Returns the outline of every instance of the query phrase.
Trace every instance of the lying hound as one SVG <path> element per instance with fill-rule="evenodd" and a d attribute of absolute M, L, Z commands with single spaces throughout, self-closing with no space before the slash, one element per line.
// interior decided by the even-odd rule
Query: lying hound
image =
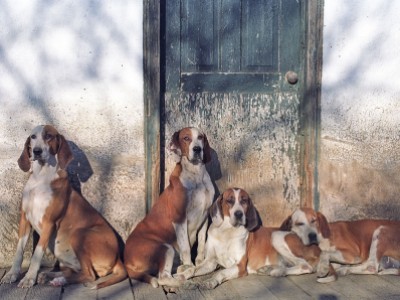
<path fill-rule="evenodd" d="M 23 191 L 19 229 L 19 238 L 16 255 L 11 269 L 0 282 L 15 282 L 19 276 L 25 246 L 32 227 L 40 236 L 38 243 L 34 251 L 28 271 L 23 279 L 19 282 L 18 286 L 26 288 L 35 285 L 42 257 L 48 246 L 59 262 L 62 272 L 41 273 L 38 280 L 40 284 L 52 279 L 49 284 L 57 286 L 69 283 L 80 283 L 93 282 L 97 277 L 101 277 L 111 274 L 110 278 L 97 285 L 98 289 L 122 281 L 127 275 L 120 257 L 117 238 L 113 230 L 98 212 L 84 199 L 82 195 L 71 188 L 68 179 L 68 175 L 65 170 L 68 164 L 73 159 L 72 153 L 64 137 L 58 133 L 56 129 L 49 125 L 35 127 L 26 141 L 24 149 L 18 161 L 19 167 L 26 172 L 30 171 L 29 179 Z"/>
<path fill-rule="evenodd" d="M 199 284 L 205 288 L 212 289 L 223 282 L 232 279 L 255 273 L 268 274 L 272 276 L 297 275 L 312 272 L 318 260 L 320 251 L 317 245 L 306 247 L 296 235 L 288 232 L 282 232 L 275 228 L 262 227 L 256 210 L 247 192 L 242 189 L 230 188 L 220 195 L 209 211 L 213 220 L 208 231 L 208 236 L 206 244 L 206 257 L 202 263 L 175 275 L 183 276 L 187 279 L 213 272 L 220 264 L 224 269 L 218 271 L 209 279 Z M 190 281 L 186 285 L 191 286 Z"/>
<path fill-rule="evenodd" d="M 345 266 L 337 268 L 337 272 L 342 275 L 351 273 L 356 274 L 399 274 L 400 246 L 400 221 L 378 220 L 338 221 L 339 222 L 328 223 L 325 217 L 320 212 L 316 212 L 309 208 L 297 209 L 287 220 L 283 228 L 295 232 L 302 240 L 305 245 L 312 243 L 317 242 L 322 251 L 317 269 L 318 281 L 323 283 L 334 281 L 335 277 L 331 276 L 329 269 L 330 262 L 337 263 Z"/>
<path fill-rule="evenodd" d="M 207 226 L 207 217 L 208 209 L 212 203 L 214 195 L 214 188 L 205 167 L 205 163 L 211 159 L 210 148 L 205 134 L 195 128 L 184 128 L 174 134 L 169 148 L 177 155 L 178 161 L 169 179 L 169 185 L 162 194 L 149 213 L 136 227 L 127 239 L 125 251 L 125 265 L 130 278 L 150 283 L 155 287 L 162 285 L 173 287 L 180 285 L 179 281 L 171 276 L 174 256 L 174 248 L 178 251 L 183 264 L 178 270 L 182 270 L 193 265 L 191 258 L 191 248 L 198 238 L 198 254 L 196 258 L 196 264 L 204 259 L 204 249 Z"/>

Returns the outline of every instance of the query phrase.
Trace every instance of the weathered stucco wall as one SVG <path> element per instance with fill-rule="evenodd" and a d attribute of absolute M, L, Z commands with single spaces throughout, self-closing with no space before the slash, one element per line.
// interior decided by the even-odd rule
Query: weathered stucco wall
<path fill-rule="evenodd" d="M 225 189 L 232 187 L 238 187 L 246 190 L 254 202 L 264 223 L 270 226 L 279 226 L 284 219 L 299 205 L 298 178 L 298 152 L 299 148 L 297 137 L 299 124 L 298 113 L 298 100 L 294 93 L 246 94 L 212 93 L 203 92 L 194 94 L 184 93 L 172 96 L 167 93 L 166 100 L 166 146 L 170 141 L 173 133 L 186 126 L 197 126 L 205 132 L 212 150 L 212 160 L 206 167 L 215 186 L 217 198 Z M 165 179 L 165 184 L 168 185 L 168 178 L 174 167 L 173 159 L 168 157 L 172 154 L 167 152 Z"/>
<path fill-rule="evenodd" d="M 74 1 L 66 0 L 51 2 L 38 0 L 20 2 L 0 0 L 0 107 L 0 122 L 2 130 L 0 137 L 0 181 L 0 267 L 10 265 L 16 247 L 19 210 L 22 188 L 28 177 L 18 167 L 16 162 L 22 150 L 24 143 L 32 128 L 39 124 L 52 124 L 74 144 L 74 152 L 81 160 L 77 175 L 80 179 L 83 195 L 102 213 L 121 235 L 125 239 L 133 227 L 144 215 L 144 177 L 143 104 L 142 1 Z"/>
<path fill-rule="evenodd" d="M 399 197 L 400 193 L 400 79 L 398 75 L 400 40 L 400 20 L 398 16 L 400 9 L 400 2 L 394 1 L 375 0 L 363 1 L 325 0 L 324 21 L 324 53 L 322 87 L 322 106 L 321 151 L 319 175 L 320 181 L 320 208 L 331 220 L 342 219 L 355 219 L 363 217 L 383 217 L 399 219 L 400 205 Z"/>

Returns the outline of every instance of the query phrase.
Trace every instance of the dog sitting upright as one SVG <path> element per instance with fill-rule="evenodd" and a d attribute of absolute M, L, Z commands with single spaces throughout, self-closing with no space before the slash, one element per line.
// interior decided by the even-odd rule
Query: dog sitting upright
<path fill-rule="evenodd" d="M 208 231 L 208 236 L 206 244 L 206 254 L 205 259 L 202 263 L 175 275 L 177 277 L 182 276 L 186 279 L 211 273 L 220 265 L 224 268 L 218 271 L 209 279 L 200 283 L 202 287 L 211 289 L 225 281 L 251 274 L 259 273 L 274 276 L 298 275 L 312 272 L 318 261 L 320 250 L 317 245 L 305 246 L 299 237 L 293 233 L 281 231 L 277 228 L 265 227 L 261 226 L 258 214 L 248 194 L 245 190 L 237 188 L 230 188 L 220 195 L 209 211 L 213 220 Z M 182 286 L 189 287 L 193 284 L 189 281 Z"/>
<path fill-rule="evenodd" d="M 67 283 L 80 283 L 93 282 L 97 277 L 101 277 L 111 274 L 110 278 L 96 286 L 98 289 L 121 281 L 127 277 L 123 264 L 120 258 L 117 238 L 113 230 L 103 218 L 87 201 L 84 197 L 70 186 L 67 173 L 65 170 L 68 164 L 73 158 L 72 153 L 64 137 L 58 133 L 56 129 L 49 125 L 36 126 L 26 141 L 24 149 L 18 161 L 19 167 L 26 172 L 30 171 L 30 175 L 23 191 L 19 229 L 19 238 L 16 255 L 11 270 L 2 278 L 1 283 L 9 283 L 14 282 L 19 278 L 24 249 L 32 227 L 40 236 L 38 243 L 34 251 L 29 268 L 24 278 L 19 282 L 18 286 L 26 288 L 34 285 L 37 279 L 37 275 L 44 251 L 48 248 L 52 251 L 60 264 L 61 272 L 39 273 L 38 283 L 44 283 L 51 279 L 50 284 L 56 286 L 63 285 Z"/>
<path fill-rule="evenodd" d="M 180 282 L 171 276 L 174 256 L 174 247 L 179 253 L 183 265 L 177 269 L 182 270 L 193 265 L 191 258 L 191 248 L 198 238 L 198 254 L 196 258 L 196 264 L 204 259 L 204 248 L 207 226 L 207 217 L 208 209 L 212 203 L 214 195 L 214 188 L 204 165 L 210 160 L 210 148 L 206 136 L 198 128 L 188 127 L 174 133 L 170 148 L 177 156 L 178 161 L 169 179 L 169 186 L 165 189 L 148 214 L 136 227 L 128 238 L 124 254 L 125 264 L 129 277 L 135 279 L 150 283 L 155 287 L 162 285 L 173 287 L 180 286 Z"/>

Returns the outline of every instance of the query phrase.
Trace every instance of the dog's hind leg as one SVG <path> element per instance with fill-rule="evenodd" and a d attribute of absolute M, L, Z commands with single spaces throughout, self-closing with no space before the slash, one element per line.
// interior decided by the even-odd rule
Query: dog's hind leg
<path fill-rule="evenodd" d="M 179 276 L 176 278 L 173 277 L 171 273 L 172 268 L 174 259 L 175 252 L 174 248 L 171 245 L 165 244 L 164 245 L 167 249 L 165 253 L 165 257 L 164 264 L 161 264 L 160 267 L 158 280 L 158 284 L 160 285 L 172 287 L 176 287 L 181 286 L 184 280 L 184 277 Z"/>

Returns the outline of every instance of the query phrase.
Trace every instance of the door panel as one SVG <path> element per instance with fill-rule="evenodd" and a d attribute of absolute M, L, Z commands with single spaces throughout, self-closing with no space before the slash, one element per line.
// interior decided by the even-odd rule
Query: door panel
<path fill-rule="evenodd" d="M 249 192 L 265 224 L 278 225 L 300 202 L 300 182 L 301 143 L 300 108 L 303 100 L 304 72 L 302 45 L 304 41 L 304 9 L 301 1 L 255 0 L 201 0 L 168 0 L 166 4 L 165 55 L 166 64 L 163 121 L 164 131 L 164 143 L 168 143 L 173 133 L 184 126 L 197 126 L 204 130 L 214 151 L 212 163 L 207 166 L 218 190 L 217 194 L 229 187 L 242 187 Z M 287 71 L 297 72 L 299 79 L 296 85 L 291 85 L 284 79 Z M 165 171 L 166 185 L 174 164 L 166 152 Z"/>

